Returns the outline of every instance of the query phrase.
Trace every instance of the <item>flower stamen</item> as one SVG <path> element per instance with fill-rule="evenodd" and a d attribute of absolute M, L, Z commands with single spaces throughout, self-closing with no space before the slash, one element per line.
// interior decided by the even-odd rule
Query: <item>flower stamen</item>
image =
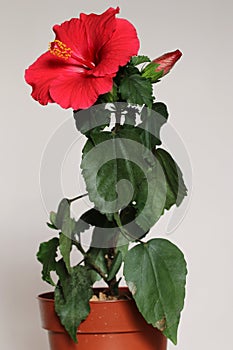
<path fill-rule="evenodd" d="M 52 42 L 49 43 L 49 49 L 50 53 L 56 56 L 65 60 L 66 60 L 71 57 L 72 58 L 74 59 L 85 68 L 88 69 L 93 69 L 95 66 L 96 65 L 92 62 L 87 61 L 82 58 L 77 56 L 72 50 L 71 48 L 67 47 L 68 46 L 64 43 L 56 39 Z"/>
<path fill-rule="evenodd" d="M 55 41 L 51 42 L 50 41 L 49 48 L 50 53 L 58 57 L 66 60 L 71 57 L 72 53 L 72 50 L 69 48 L 62 42 L 58 40 L 53 40 Z"/>

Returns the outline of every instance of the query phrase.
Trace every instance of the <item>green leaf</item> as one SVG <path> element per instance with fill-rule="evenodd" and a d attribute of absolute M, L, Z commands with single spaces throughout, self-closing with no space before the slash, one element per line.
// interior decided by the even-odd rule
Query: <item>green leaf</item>
<path fill-rule="evenodd" d="M 138 211 L 135 221 L 146 233 L 159 219 L 161 215 L 163 215 L 165 209 L 169 210 L 173 204 L 179 206 L 186 195 L 187 191 L 183 179 L 182 174 L 178 166 L 170 155 L 162 149 L 157 149 L 155 154 L 156 156 L 156 162 L 148 172 L 141 184 L 140 189 L 137 193 L 137 197 L 135 198 L 136 204 L 135 206 Z"/>
<path fill-rule="evenodd" d="M 113 227 L 115 226 L 113 222 L 107 220 L 107 217 L 96 209 L 97 208 L 93 208 L 82 214 L 81 219 L 89 225 L 93 226 L 102 227 Z"/>
<path fill-rule="evenodd" d="M 181 204 L 184 198 L 187 194 L 187 189 L 184 183 L 182 173 L 180 169 L 174 160 L 168 152 L 160 148 L 156 150 L 156 156 L 162 167 L 165 175 L 166 179 L 167 196 L 165 206 L 166 209 L 169 210 L 171 206 L 175 204 L 178 206 Z"/>
<path fill-rule="evenodd" d="M 86 222 L 85 216 L 88 212 L 87 212 L 82 215 L 81 216 L 75 223 L 75 225 L 72 231 L 72 240 L 76 241 L 80 239 L 80 237 L 81 233 L 89 229 L 90 225 L 87 221 Z"/>
<path fill-rule="evenodd" d="M 127 76 L 122 80 L 120 85 L 119 90 L 123 99 L 127 101 L 129 103 L 141 105 L 145 104 L 149 107 L 152 107 L 153 100 L 152 91 L 152 86 L 150 81 L 143 77 L 138 74 L 132 74 L 134 75 Z"/>
<path fill-rule="evenodd" d="M 108 219 L 107 215 L 103 214 L 95 208 L 93 208 L 82 214 L 82 215 L 77 223 L 78 228 L 84 228 L 86 229 L 92 226 L 94 227 L 91 244 L 92 247 L 105 247 L 109 246 L 109 241 L 113 239 L 114 239 L 115 234 L 116 234 L 114 230 L 112 230 L 105 230 L 109 228 L 112 229 L 117 226 L 116 225 L 114 221 Z M 82 232 L 78 233 L 76 229 L 75 230 L 75 234 L 76 232 L 78 235 Z M 106 235 L 106 231 L 109 233 Z"/>
<path fill-rule="evenodd" d="M 120 216 L 121 222 L 130 235 L 131 236 L 127 236 L 132 242 L 133 238 L 135 240 L 143 238 L 147 232 L 140 227 L 136 222 L 136 219 L 138 215 L 139 211 L 137 210 L 138 206 L 133 205 L 129 205 L 121 211 Z M 123 242 L 121 243 L 126 244 L 126 239 L 125 237 L 125 243 L 123 243 L 124 242 L 123 238 L 119 238 L 118 242 L 119 241 L 121 240 Z M 138 197 L 140 191 L 136 193 Z"/>
<path fill-rule="evenodd" d="M 112 262 L 110 270 L 108 276 L 107 281 L 111 281 L 116 275 L 120 268 L 122 263 L 122 254 L 120 250 L 118 250 L 118 251 Z"/>
<path fill-rule="evenodd" d="M 149 168 L 147 173 L 140 185 L 135 201 L 136 202 L 135 207 L 137 210 L 137 216 L 135 220 L 138 225 L 143 229 L 145 233 L 157 222 L 162 214 L 163 214 L 166 200 L 166 179 L 164 175 L 163 170 L 156 159 L 153 167 Z"/>
<path fill-rule="evenodd" d="M 48 222 L 46 223 L 48 227 L 52 229 L 57 230 L 57 227 L 56 227 L 52 224 Z"/>
<path fill-rule="evenodd" d="M 86 183 L 86 187 L 89 194 L 89 198 L 95 205 L 101 213 L 113 213 L 125 206 L 132 198 L 134 191 L 139 185 L 143 177 L 143 172 L 136 163 L 142 161 L 141 167 L 146 166 L 142 157 L 139 157 L 140 144 L 136 142 L 132 142 L 137 135 L 133 131 L 125 133 L 121 129 L 117 135 L 110 133 L 101 133 L 101 135 L 92 135 L 92 141 L 88 140 L 84 148 L 82 164 L 81 162 L 82 173 Z M 137 140 L 140 141 L 139 135 Z"/>
<path fill-rule="evenodd" d="M 56 213 L 54 212 L 50 212 L 50 224 L 48 221 L 47 224 L 49 228 L 57 230 L 57 227 L 55 225 L 56 217 Z"/>
<path fill-rule="evenodd" d="M 134 65 L 135 66 L 136 66 L 143 63 L 147 62 L 151 62 L 150 58 L 146 56 L 142 55 L 138 55 L 140 56 L 133 56 L 131 59 L 130 63 Z"/>
<path fill-rule="evenodd" d="M 168 112 L 167 107 L 164 103 L 160 102 L 157 102 L 153 104 L 152 109 L 163 117 L 164 119 L 162 124 L 164 124 L 167 120 L 169 115 Z"/>
<path fill-rule="evenodd" d="M 55 309 L 63 325 L 73 340 L 77 343 L 77 329 L 81 322 L 86 319 L 90 311 L 89 301 L 93 294 L 91 287 L 91 281 L 89 277 L 88 270 L 83 266 L 77 266 L 71 270 L 71 274 L 64 274 L 64 265 L 63 270 L 60 274 L 60 282 L 57 286 L 55 290 Z"/>
<path fill-rule="evenodd" d="M 160 65 L 154 62 L 150 62 L 143 70 L 142 73 L 142 77 L 147 78 L 145 79 L 150 79 L 152 83 L 154 83 L 158 81 L 163 75 L 163 70 L 157 71 L 156 70 L 159 66 Z"/>
<path fill-rule="evenodd" d="M 93 231 L 91 245 L 92 247 L 103 248 L 112 247 L 116 245 L 117 239 L 119 234 L 119 230 L 114 226 L 112 227 L 95 227 Z"/>
<path fill-rule="evenodd" d="M 164 239 L 154 239 L 144 244 L 140 244 L 131 249 L 126 255 L 124 269 L 124 275 L 129 288 L 133 295 L 139 310 L 147 322 L 161 330 L 175 345 L 177 342 L 177 330 L 180 318 L 180 314 L 184 304 L 186 276 L 187 272 L 186 267 L 186 263 L 182 252 L 172 243 Z"/>
<path fill-rule="evenodd" d="M 78 130 L 82 133 L 87 136 L 89 136 L 90 132 L 94 130 L 96 131 L 94 132 L 99 132 L 109 125 L 110 121 L 111 113 L 112 112 L 107 109 L 106 108 L 106 104 L 102 103 L 83 110 L 75 111 L 74 113 L 74 117 L 76 122 L 76 126 Z"/>
<path fill-rule="evenodd" d="M 51 211 L 49 217 L 49 221 L 50 219 L 51 224 L 55 226 L 56 221 L 56 217 L 57 215 L 58 214 L 54 213 L 54 211 Z"/>
<path fill-rule="evenodd" d="M 63 222 L 64 222 L 68 219 L 66 218 L 70 218 L 70 202 L 65 198 L 63 199 L 62 199 L 58 207 L 58 209 L 55 220 L 55 225 L 58 229 L 62 229 Z"/>
<path fill-rule="evenodd" d="M 153 150 L 154 147 L 161 144 L 160 137 L 160 132 L 161 128 L 166 122 L 168 118 L 168 113 L 166 105 L 160 102 L 156 102 L 158 103 L 154 103 L 151 110 L 145 107 L 142 110 L 140 116 L 142 121 L 138 126 L 138 128 L 141 128 L 141 138 L 143 143 L 148 149 Z"/>
<path fill-rule="evenodd" d="M 86 255 L 85 264 L 91 269 L 90 271 L 92 280 L 94 283 L 93 279 L 99 280 L 102 278 L 101 274 L 108 276 L 107 275 L 108 271 L 105 257 L 106 251 L 106 249 L 92 247 L 87 251 Z M 99 273 L 96 272 L 96 271 L 97 270 L 101 272 Z M 97 269 L 93 270 L 93 268 L 94 267 Z M 96 274 L 97 273 L 97 277 Z"/>
<path fill-rule="evenodd" d="M 57 214 L 55 212 L 51 211 L 50 214 L 50 220 L 51 224 L 55 226 L 56 220 L 56 216 Z"/>
<path fill-rule="evenodd" d="M 51 277 L 51 271 L 55 271 L 56 269 L 56 265 L 57 249 L 59 244 L 59 240 L 56 237 L 46 242 L 40 244 L 39 250 L 37 254 L 37 258 L 42 265 L 43 265 L 42 274 L 42 279 L 50 284 L 54 286 L 55 285 Z"/>
<path fill-rule="evenodd" d="M 72 242 L 70 238 L 65 235 L 66 234 L 61 233 L 60 235 L 59 242 L 59 247 L 60 251 L 65 263 L 67 269 L 69 273 L 71 272 L 70 259 L 70 255 L 72 244 Z"/>
<path fill-rule="evenodd" d="M 135 126 L 136 126 L 137 122 L 137 116 L 139 113 L 140 107 L 136 105 L 130 105 L 130 103 L 124 111 L 125 122 L 123 126 L 121 127 L 123 128 L 127 125 L 128 129 L 131 125 L 131 128 Z"/>

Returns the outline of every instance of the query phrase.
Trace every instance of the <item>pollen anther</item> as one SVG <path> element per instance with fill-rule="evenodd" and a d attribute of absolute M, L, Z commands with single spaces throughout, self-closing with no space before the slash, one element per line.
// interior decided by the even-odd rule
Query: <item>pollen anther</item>
<path fill-rule="evenodd" d="M 49 44 L 49 49 L 50 53 L 58 57 L 67 60 L 70 56 L 71 58 L 72 51 L 71 49 L 67 47 L 64 43 L 58 40 L 55 40 Z"/>

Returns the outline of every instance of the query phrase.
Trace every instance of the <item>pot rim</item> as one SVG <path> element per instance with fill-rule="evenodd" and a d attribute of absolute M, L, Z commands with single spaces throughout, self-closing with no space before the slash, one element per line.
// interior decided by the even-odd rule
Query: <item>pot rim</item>
<path fill-rule="evenodd" d="M 36 298 L 38 300 L 42 300 L 45 302 L 50 302 L 54 300 L 54 291 L 49 291 L 51 292 L 44 292 L 39 294 Z M 128 302 L 133 302 L 134 304 L 134 300 L 132 296 L 131 299 L 126 299 L 108 300 L 90 300 L 89 302 L 94 304 L 107 303 L 105 302 L 109 303 Z M 121 287 L 119 288 L 120 294 L 127 292 L 131 295 L 131 294 L 129 291 L 128 287 Z M 96 291 L 104 291 L 108 290 L 108 288 L 100 287 L 94 287 L 93 290 Z"/>

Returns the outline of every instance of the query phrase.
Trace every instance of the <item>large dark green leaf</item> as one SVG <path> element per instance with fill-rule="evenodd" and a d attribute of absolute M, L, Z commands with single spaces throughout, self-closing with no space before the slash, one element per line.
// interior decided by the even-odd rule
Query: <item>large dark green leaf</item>
<path fill-rule="evenodd" d="M 135 222 L 146 232 L 157 222 L 161 215 L 163 215 L 165 209 L 169 210 L 174 205 L 180 205 L 187 193 L 187 190 L 184 183 L 181 171 L 178 166 L 169 153 L 162 149 L 157 149 L 155 154 L 156 156 L 156 160 L 152 168 L 149 169 L 147 175 L 142 182 L 140 186 L 140 190 L 137 192 L 136 203 L 135 207 L 138 211 Z"/>
<path fill-rule="evenodd" d="M 142 170 L 147 166 L 141 155 L 142 151 L 140 148 L 144 146 L 139 144 L 140 139 L 138 135 L 132 132 L 124 133 L 123 129 L 116 135 L 109 133 L 102 133 L 99 135 L 92 135 L 92 140 L 88 140 L 84 148 L 83 159 L 81 165 L 82 170 L 90 200 L 93 202 L 100 212 L 105 213 L 114 213 L 129 203 L 133 198 L 136 189 L 140 184 L 144 175 Z M 130 136 L 139 138 L 134 141 Z"/>
<path fill-rule="evenodd" d="M 137 245 L 128 252 L 125 259 L 124 270 L 124 276 L 136 302 L 138 309 L 148 323 L 159 329 L 175 344 L 177 343 L 177 330 L 180 318 L 180 313 L 183 308 L 184 303 L 186 275 L 187 273 L 185 260 L 182 252 L 172 243 L 164 239 L 153 239 L 146 243 Z"/>
<path fill-rule="evenodd" d="M 39 250 L 37 254 L 37 259 L 41 262 L 43 266 L 42 273 L 42 279 L 49 283 L 49 284 L 54 285 L 54 283 L 51 277 L 51 271 L 55 271 L 56 269 L 56 264 L 57 250 L 59 243 L 59 239 L 55 237 L 55 238 L 52 239 L 46 242 L 40 244 Z"/>
<path fill-rule="evenodd" d="M 180 169 L 174 160 L 168 152 L 160 148 L 156 152 L 156 156 L 162 167 L 166 178 L 167 196 L 165 207 L 168 211 L 169 210 L 171 206 L 175 204 L 178 206 L 180 205 L 184 198 L 187 194 L 187 189 L 184 183 L 182 173 Z"/>
<path fill-rule="evenodd" d="M 166 179 L 164 175 L 163 170 L 157 160 L 153 167 L 148 169 L 146 176 L 141 183 L 135 200 L 136 202 L 135 207 L 137 210 L 136 224 L 140 226 L 144 230 L 145 234 L 159 219 L 162 214 L 163 214 L 166 201 Z"/>
<path fill-rule="evenodd" d="M 128 233 L 124 238 L 119 236 L 118 243 L 119 246 L 121 240 L 123 245 L 125 245 L 130 241 L 131 241 L 143 238 L 147 232 L 140 227 L 136 222 L 136 219 L 139 213 L 139 209 L 137 208 L 141 207 L 137 205 L 137 207 L 134 205 L 128 205 L 127 207 L 122 210 L 120 214 L 120 218 L 121 222 L 124 226 Z M 147 191 L 145 191 L 145 196 L 147 196 Z M 140 190 L 137 195 L 138 197 L 140 192 Z M 127 243 L 126 237 L 128 238 L 128 242 Z"/>
<path fill-rule="evenodd" d="M 77 329 L 81 322 L 86 319 L 90 311 L 89 301 L 93 293 L 91 286 L 91 282 L 88 271 L 85 266 L 77 266 L 71 270 L 71 274 L 66 273 L 64 264 L 58 271 L 60 279 L 60 282 L 57 286 L 55 290 L 55 309 L 63 325 L 73 340 L 77 343 Z"/>
<path fill-rule="evenodd" d="M 82 214 L 83 215 L 79 218 L 81 219 L 89 225 L 93 226 L 102 227 L 113 227 L 115 226 L 113 222 L 108 221 L 107 216 L 99 212 L 96 208 L 93 208 Z"/>
<path fill-rule="evenodd" d="M 135 104 L 142 105 L 144 104 L 151 108 L 153 100 L 152 93 L 152 86 L 149 80 L 148 80 L 144 78 L 138 74 L 134 74 L 132 75 L 126 76 L 121 82 L 119 89 L 123 99 L 130 103 Z"/>

